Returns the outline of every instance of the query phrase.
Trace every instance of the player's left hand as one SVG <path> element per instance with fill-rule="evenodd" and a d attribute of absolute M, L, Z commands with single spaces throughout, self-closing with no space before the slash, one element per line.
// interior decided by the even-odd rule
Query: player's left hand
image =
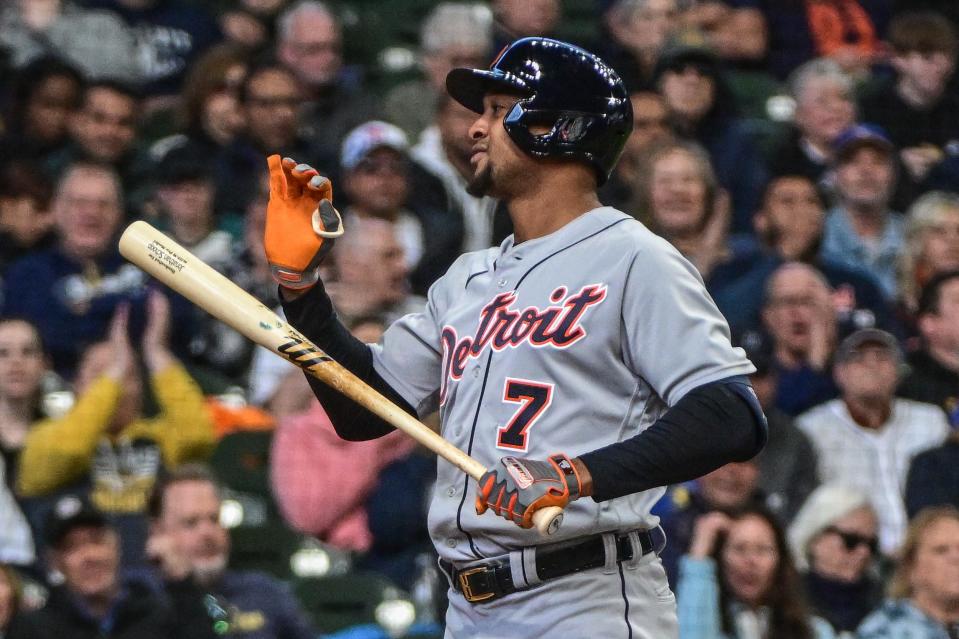
<path fill-rule="evenodd" d="M 512 457 L 504 457 L 480 478 L 475 505 L 477 514 L 483 514 L 488 509 L 524 528 L 533 528 L 533 514 L 541 508 L 553 506 L 563 508 L 570 502 L 581 496 L 583 483 L 578 470 L 571 459 L 563 454 L 554 454 L 545 461 Z"/>

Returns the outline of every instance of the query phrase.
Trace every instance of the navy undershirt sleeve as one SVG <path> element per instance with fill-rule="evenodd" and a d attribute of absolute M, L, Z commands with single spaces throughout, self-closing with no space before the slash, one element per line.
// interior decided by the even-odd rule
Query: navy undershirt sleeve
<path fill-rule="evenodd" d="M 416 416 L 416 411 L 374 370 L 372 353 L 367 345 L 355 338 L 337 318 L 332 303 L 321 282 L 295 300 L 283 302 L 283 309 L 289 323 L 341 365 L 411 415 Z M 306 375 L 311 387 L 330 419 L 338 435 L 344 440 L 359 441 L 377 438 L 394 430 L 393 426 L 347 397 L 314 377 Z"/>
<path fill-rule="evenodd" d="M 748 460 L 757 454 L 765 444 L 767 435 L 766 421 L 754 393 L 744 377 L 735 377 L 697 387 L 684 396 L 659 419 L 639 435 L 580 456 L 593 480 L 593 500 L 600 502 L 657 487 L 692 480 L 730 462 Z"/>

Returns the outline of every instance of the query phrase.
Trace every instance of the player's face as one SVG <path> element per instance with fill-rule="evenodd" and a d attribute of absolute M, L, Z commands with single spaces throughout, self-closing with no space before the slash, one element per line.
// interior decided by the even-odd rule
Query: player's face
<path fill-rule="evenodd" d="M 814 572 L 821 576 L 847 583 L 856 583 L 874 558 L 867 540 L 876 539 L 877 529 L 877 521 L 872 509 L 863 507 L 855 510 L 834 521 L 828 529 L 817 536 L 809 546 L 810 561 Z M 843 536 L 855 542 L 855 535 L 862 541 L 849 548 Z"/>
<path fill-rule="evenodd" d="M 775 181 L 768 189 L 763 209 L 756 218 L 758 230 L 768 244 L 776 249 L 785 260 L 800 260 L 820 238 L 824 219 L 824 209 L 813 184 L 808 179 L 801 177 L 785 177 Z"/>
<path fill-rule="evenodd" d="M 188 560 L 194 575 L 202 581 L 208 581 L 222 573 L 227 563 L 229 544 L 227 532 L 220 523 L 220 499 L 215 489 L 209 482 L 197 480 L 175 482 L 168 487 L 164 496 L 162 513 L 157 524 L 161 532 L 170 536 L 172 545 Z"/>
<path fill-rule="evenodd" d="M 528 181 L 528 175 L 524 176 L 523 169 L 528 169 L 532 163 L 512 141 L 503 125 L 503 120 L 518 99 L 514 94 L 490 93 L 484 97 L 484 112 L 473 123 L 469 130 L 469 136 L 472 141 L 472 149 L 470 160 L 472 175 L 466 189 L 471 195 L 478 196 L 489 195 L 503 199 L 510 199 L 519 183 Z"/>
<path fill-rule="evenodd" d="M 920 596 L 929 600 L 940 601 L 959 601 L 959 520 L 949 517 L 942 517 L 927 528 L 922 534 L 917 547 L 910 578 L 915 597 Z"/>
<path fill-rule="evenodd" d="M 765 521 L 755 516 L 747 516 L 733 523 L 729 530 L 721 559 L 724 565 L 724 576 L 728 586 L 736 598 L 749 605 L 759 605 L 763 602 L 772 585 L 774 576 L 780 557 L 773 531 Z"/>

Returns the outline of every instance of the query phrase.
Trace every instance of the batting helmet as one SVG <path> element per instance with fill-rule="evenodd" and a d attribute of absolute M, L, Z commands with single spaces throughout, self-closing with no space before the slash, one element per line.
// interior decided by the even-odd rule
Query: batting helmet
<path fill-rule="evenodd" d="M 632 107 L 625 87 L 618 75 L 598 57 L 583 49 L 561 41 L 539 37 L 519 39 L 504 49 L 487 70 L 459 68 L 450 71 L 446 79 L 447 90 L 455 100 L 476 113 L 483 113 L 483 95 L 496 90 L 524 95 L 504 118 L 504 128 L 517 146 L 531 156 L 545 158 L 566 158 L 588 162 L 595 170 L 600 185 L 606 182 L 622 151 L 632 128 Z M 531 125 L 547 126 L 548 132 L 536 136 L 530 129 Z"/>

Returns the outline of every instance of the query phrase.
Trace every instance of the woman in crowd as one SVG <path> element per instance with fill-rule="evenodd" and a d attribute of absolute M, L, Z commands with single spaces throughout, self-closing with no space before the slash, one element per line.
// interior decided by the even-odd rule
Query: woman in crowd
<path fill-rule="evenodd" d="M 690 551 L 681 561 L 677 590 L 680 639 L 828 639 L 835 636 L 827 622 L 811 616 L 805 605 L 798 576 L 781 526 L 770 513 L 760 508 L 747 508 L 732 517 L 716 512 L 701 517 L 696 524 Z"/>
<path fill-rule="evenodd" d="M 858 639 L 951 639 L 959 635 L 959 510 L 949 506 L 929 508 L 919 513 L 911 522 L 900 554 L 900 558 L 889 585 L 889 598 L 883 605 L 864 620 L 858 631 Z"/>
<path fill-rule="evenodd" d="M 868 497 L 855 489 L 838 484 L 826 484 L 815 490 L 808 498 L 798 513 L 789 530 L 789 537 L 798 568 L 802 571 L 806 595 L 813 611 L 831 624 L 838 633 L 853 633 L 863 619 L 881 600 L 882 588 L 874 569 L 877 556 L 877 517 Z"/>
<path fill-rule="evenodd" d="M 900 255 L 899 272 L 900 309 L 905 318 L 913 317 L 918 307 L 918 300 L 921 289 L 934 275 L 959 268 L 959 194 L 933 190 L 917 199 L 909 209 L 906 220 L 906 242 Z"/>
<path fill-rule="evenodd" d="M 641 218 L 653 230 L 666 239 L 697 267 L 704 279 L 708 279 L 709 273 L 716 264 L 728 257 L 726 241 L 730 217 L 729 198 L 719 186 L 707 152 L 696 143 L 684 141 L 667 142 L 652 151 L 647 160 L 646 181 L 640 190 L 636 210 Z"/>

